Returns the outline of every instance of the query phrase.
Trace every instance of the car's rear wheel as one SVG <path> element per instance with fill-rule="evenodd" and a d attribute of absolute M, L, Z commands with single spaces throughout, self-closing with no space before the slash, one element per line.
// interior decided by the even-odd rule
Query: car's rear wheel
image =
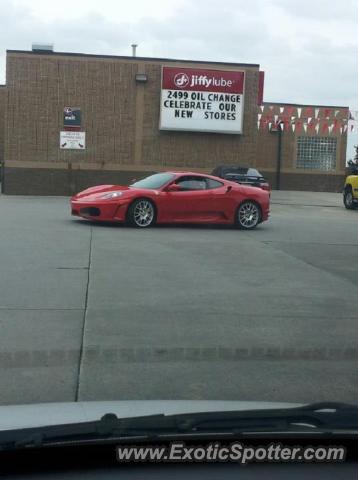
<path fill-rule="evenodd" d="M 240 229 L 249 230 L 254 229 L 260 223 L 261 217 L 261 210 L 258 204 L 252 201 L 249 200 L 245 201 L 238 207 L 236 215 L 236 224 Z"/>
<path fill-rule="evenodd" d="M 357 206 L 354 201 L 353 194 L 352 190 L 349 188 L 344 191 L 343 200 L 344 204 L 346 209 L 353 209 L 357 208 Z"/>
<path fill-rule="evenodd" d="M 144 198 L 135 200 L 129 207 L 127 217 L 127 221 L 131 226 L 141 228 L 146 228 L 154 225 L 156 217 L 156 212 L 154 204 L 149 200 Z"/>

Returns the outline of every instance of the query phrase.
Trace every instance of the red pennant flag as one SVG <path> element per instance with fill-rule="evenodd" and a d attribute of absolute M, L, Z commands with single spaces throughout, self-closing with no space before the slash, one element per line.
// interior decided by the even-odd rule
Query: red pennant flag
<path fill-rule="evenodd" d="M 324 111 L 324 116 L 326 117 L 330 117 L 331 113 L 331 109 L 330 108 L 326 108 Z"/>
<path fill-rule="evenodd" d="M 313 108 L 311 107 L 307 107 L 306 110 L 306 116 L 309 117 L 313 117 L 314 115 Z"/>
<path fill-rule="evenodd" d="M 339 123 L 337 119 L 334 121 L 333 132 L 336 133 L 337 133 L 338 128 L 339 124 Z"/>
<path fill-rule="evenodd" d="M 286 111 L 289 117 L 291 117 L 293 115 L 294 107 L 290 106 L 288 107 L 287 107 Z"/>

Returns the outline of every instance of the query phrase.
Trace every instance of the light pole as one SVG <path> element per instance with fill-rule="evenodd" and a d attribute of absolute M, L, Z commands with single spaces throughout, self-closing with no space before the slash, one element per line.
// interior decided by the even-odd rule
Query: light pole
<path fill-rule="evenodd" d="M 281 121 L 271 127 L 270 132 L 273 133 L 277 133 L 278 137 L 277 159 L 276 164 L 276 179 L 275 184 L 276 190 L 280 190 L 281 186 L 281 174 L 282 152 L 282 135 L 284 123 Z"/>

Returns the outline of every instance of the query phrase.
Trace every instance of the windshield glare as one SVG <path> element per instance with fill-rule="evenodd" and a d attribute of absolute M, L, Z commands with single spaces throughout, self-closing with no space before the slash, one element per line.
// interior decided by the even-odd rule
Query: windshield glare
<path fill-rule="evenodd" d="M 158 173 L 160 174 L 155 174 L 147 177 L 130 185 L 131 187 L 135 188 L 154 189 L 158 189 L 162 187 L 168 182 L 175 177 L 175 175 L 171 173 Z"/>

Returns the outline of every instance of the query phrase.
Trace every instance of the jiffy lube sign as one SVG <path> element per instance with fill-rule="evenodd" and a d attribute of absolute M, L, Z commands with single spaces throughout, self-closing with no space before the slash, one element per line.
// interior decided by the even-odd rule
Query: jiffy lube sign
<path fill-rule="evenodd" d="M 215 70 L 169 67 L 163 67 L 162 75 L 160 130 L 179 130 L 238 134 L 242 133 L 243 115 L 244 86 L 245 74 L 241 71 Z"/>

